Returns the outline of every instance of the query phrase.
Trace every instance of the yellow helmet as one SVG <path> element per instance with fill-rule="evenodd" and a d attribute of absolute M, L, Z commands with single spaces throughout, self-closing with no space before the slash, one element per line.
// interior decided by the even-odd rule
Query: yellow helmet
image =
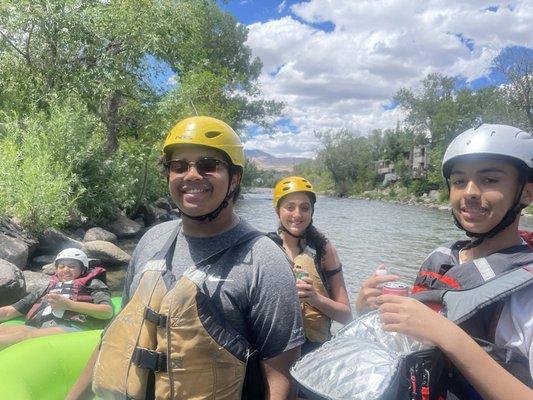
<path fill-rule="evenodd" d="M 273 203 L 274 208 L 277 208 L 282 197 L 288 194 L 296 192 L 306 192 L 310 193 L 311 201 L 313 205 L 316 200 L 316 194 L 311 183 L 305 178 L 296 176 L 292 176 L 279 180 L 274 188 Z"/>
<path fill-rule="evenodd" d="M 234 165 L 244 168 L 245 160 L 243 146 L 238 136 L 235 132 L 229 125 L 222 121 L 211 117 L 203 116 L 198 116 L 185 119 L 179 122 L 171 129 L 166 138 L 163 147 L 163 154 L 168 157 L 175 147 L 186 144 L 199 145 L 217 149 L 225 153 Z"/>

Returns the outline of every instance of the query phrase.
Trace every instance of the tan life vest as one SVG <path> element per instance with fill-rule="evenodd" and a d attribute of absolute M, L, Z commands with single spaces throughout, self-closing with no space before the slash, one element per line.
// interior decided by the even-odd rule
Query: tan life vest
<path fill-rule="evenodd" d="M 254 355 L 248 342 L 241 336 L 234 332 L 230 326 L 219 319 L 205 290 L 205 280 L 208 276 L 196 267 L 190 267 L 169 291 L 169 277 L 173 274 L 167 269 L 165 260 L 152 260 L 145 265 L 136 290 L 131 299 L 105 332 L 93 375 L 93 391 L 103 400 L 134 399 L 144 400 L 147 395 L 147 380 L 150 369 L 155 372 L 155 399 L 188 399 L 236 400 L 241 399 L 248 360 Z M 221 255 L 226 249 L 203 261 L 197 266 L 204 265 L 215 256 Z M 239 239 L 238 244 L 255 236 L 249 234 L 247 239 Z"/>
<path fill-rule="evenodd" d="M 235 400 L 241 399 L 246 371 L 248 344 L 226 331 L 224 326 L 210 309 L 210 300 L 201 288 L 206 278 L 205 272 L 194 269 L 188 270 L 162 301 L 160 312 L 169 317 L 166 329 L 157 329 L 157 352 L 169 352 L 168 371 L 164 374 L 156 374 L 155 391 L 157 399 L 183 399 L 198 400 L 202 399 Z"/>
<path fill-rule="evenodd" d="M 312 342 L 324 342 L 330 339 L 330 335 L 331 319 L 327 316 L 317 309 L 306 303 L 301 303 L 303 318 L 303 324 L 306 338 Z M 309 275 L 313 282 L 313 285 L 318 294 L 330 298 L 330 296 L 326 288 L 322 277 L 318 269 L 320 266 L 316 263 L 311 249 L 308 247 L 301 253 L 293 259 L 294 267 L 304 269 Z"/>
<path fill-rule="evenodd" d="M 134 359 L 137 348 L 155 349 L 157 342 L 156 324 L 146 319 L 146 310 L 158 310 L 162 300 L 167 291 L 161 271 L 149 270 L 143 273 L 137 289 L 131 299 L 106 329 L 101 341 L 100 349 L 93 373 L 93 392 L 102 399 L 145 399 L 146 395 L 148 374 L 150 370 L 135 364 Z"/>

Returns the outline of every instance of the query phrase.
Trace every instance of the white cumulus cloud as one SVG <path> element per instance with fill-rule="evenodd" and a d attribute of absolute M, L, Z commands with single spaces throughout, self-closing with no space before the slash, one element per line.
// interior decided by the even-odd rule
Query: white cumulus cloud
<path fill-rule="evenodd" d="M 438 72 L 472 81 L 488 74 L 494 57 L 506 46 L 533 46 L 533 3 L 528 0 L 508 2 L 491 1 L 425 0 L 311 0 L 287 6 L 287 1 L 280 2 L 278 12 L 290 10 L 289 14 L 276 19 L 249 25 L 248 44 L 255 55 L 260 57 L 264 65 L 261 82 L 266 97 L 286 102 L 285 115 L 297 128 L 290 131 L 281 131 L 271 135 L 260 135 L 250 139 L 245 146 L 283 155 L 303 156 L 316 153 L 319 144 L 313 132 L 317 130 L 346 128 L 356 130 L 364 134 L 372 129 L 392 127 L 404 117 L 399 110 L 387 107 L 397 90 L 402 87 L 415 87 L 428 73 Z"/>

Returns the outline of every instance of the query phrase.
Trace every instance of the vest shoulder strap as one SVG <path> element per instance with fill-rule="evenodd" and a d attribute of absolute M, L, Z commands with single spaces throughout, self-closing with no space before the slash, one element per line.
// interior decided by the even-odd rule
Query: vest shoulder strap
<path fill-rule="evenodd" d="M 447 317 L 458 324 L 468 319 L 478 311 L 496 302 L 503 300 L 515 292 L 533 283 L 533 265 L 517 268 L 494 278 L 485 283 L 471 289 L 465 290 L 449 290 L 441 292 L 442 301 L 445 306 Z"/>

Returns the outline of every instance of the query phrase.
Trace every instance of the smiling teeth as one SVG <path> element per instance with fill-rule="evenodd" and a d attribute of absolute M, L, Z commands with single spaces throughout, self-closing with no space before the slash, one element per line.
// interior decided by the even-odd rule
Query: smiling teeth
<path fill-rule="evenodd" d="M 193 194 L 205 192 L 207 190 L 205 189 L 187 189 L 186 188 L 185 193 L 189 194 Z"/>

